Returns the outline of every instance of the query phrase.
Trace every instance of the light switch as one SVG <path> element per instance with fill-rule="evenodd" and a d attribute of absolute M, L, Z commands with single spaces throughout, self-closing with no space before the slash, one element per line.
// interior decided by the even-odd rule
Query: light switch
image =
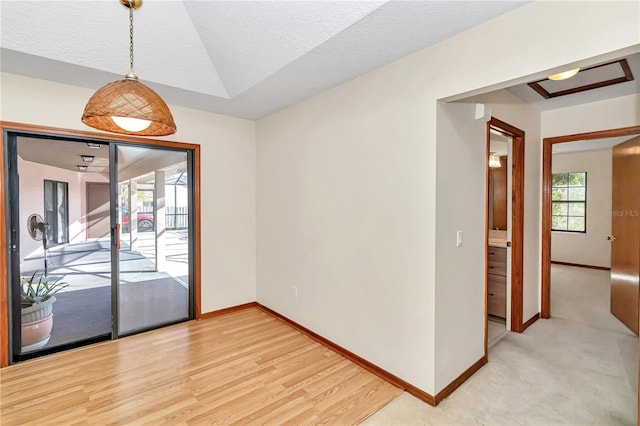
<path fill-rule="evenodd" d="M 460 230 L 458 230 L 456 236 L 456 245 L 457 247 L 461 247 L 463 244 L 463 232 Z"/>

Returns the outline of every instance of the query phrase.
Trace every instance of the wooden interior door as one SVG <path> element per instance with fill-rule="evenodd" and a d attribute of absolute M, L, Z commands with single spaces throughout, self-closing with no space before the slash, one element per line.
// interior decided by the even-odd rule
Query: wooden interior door
<path fill-rule="evenodd" d="M 636 334 L 638 334 L 639 326 L 640 257 L 638 253 L 640 245 L 640 136 L 613 147 L 612 180 L 612 199 L 611 292 L 611 313 Z"/>

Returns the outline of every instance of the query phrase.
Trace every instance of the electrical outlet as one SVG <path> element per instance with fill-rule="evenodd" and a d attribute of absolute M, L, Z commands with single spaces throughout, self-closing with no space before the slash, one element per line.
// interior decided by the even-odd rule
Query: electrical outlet
<path fill-rule="evenodd" d="M 293 299 L 297 299 L 298 297 L 298 290 L 296 286 L 292 286 L 292 295 Z"/>

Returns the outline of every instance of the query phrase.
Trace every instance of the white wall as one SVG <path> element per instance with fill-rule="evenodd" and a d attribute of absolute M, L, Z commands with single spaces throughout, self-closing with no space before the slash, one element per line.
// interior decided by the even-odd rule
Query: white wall
<path fill-rule="evenodd" d="M 454 273 L 436 276 L 436 254 L 449 240 L 435 238 L 442 221 L 436 221 L 436 191 L 445 188 L 436 178 L 436 167 L 457 167 L 453 164 L 436 164 L 437 152 L 448 142 L 464 156 L 472 155 L 460 140 L 443 140 L 436 131 L 437 99 L 467 96 L 534 79 L 564 66 L 623 49 L 636 49 L 638 43 L 639 5 L 633 2 L 536 2 L 258 121 L 257 188 L 257 295 L 259 301 L 430 393 L 440 392 L 448 379 L 462 373 L 479 351 L 479 338 L 461 342 L 469 332 L 461 323 L 477 321 L 479 298 L 467 312 L 457 309 L 448 294 L 441 303 L 438 290 L 456 291 L 458 276 Z M 532 182 L 525 196 L 525 210 L 533 213 L 539 204 L 540 157 L 535 132 L 527 132 L 527 182 Z M 538 266 L 531 262 L 525 266 L 525 320 L 538 311 L 539 287 Z M 539 208 L 525 233 L 525 257 L 539 258 Z M 464 265 L 462 250 L 439 257 L 449 265 Z M 473 186 L 461 188 L 455 197 L 474 198 Z M 458 168 L 462 178 L 474 176 L 475 168 L 467 170 L 464 163 Z M 501 61 L 490 56 L 488 46 L 507 60 Z M 506 107 L 503 120 L 524 127 L 509 116 Z M 299 288 L 298 300 L 290 297 L 293 285 Z M 442 232 L 448 234 L 458 223 L 449 223 Z M 566 22 L 572 22 L 571 37 L 566 37 Z M 447 313 L 450 308 L 461 314 L 453 320 Z M 447 358 L 454 351 L 471 353 Z M 456 301 L 467 296 L 460 292 Z"/>
<path fill-rule="evenodd" d="M 540 163 L 541 159 L 540 128 L 540 113 L 506 90 L 499 90 L 452 104 L 441 104 L 438 110 L 437 180 L 436 283 L 436 388 L 443 388 L 459 375 L 458 366 L 472 364 L 483 355 L 485 254 L 486 152 L 486 123 L 474 120 L 474 102 L 483 103 L 492 110 L 492 116 L 525 131 L 524 227 L 523 322 L 539 312 L 540 276 Z M 462 247 L 455 247 L 457 230 L 463 230 L 464 240 Z M 510 320 L 510 303 L 506 314 Z M 469 321 L 458 321 L 463 315 Z M 506 298 L 510 301 L 510 288 Z"/>
<path fill-rule="evenodd" d="M 640 93 L 571 107 L 542 112 L 542 134 L 544 138 L 568 135 L 627 127 L 640 125 Z"/>
<path fill-rule="evenodd" d="M 436 351 L 435 380 L 436 388 L 443 388 L 458 376 L 457 365 L 470 366 L 484 356 L 484 341 L 485 259 L 486 181 L 487 158 L 486 153 L 486 122 L 474 120 L 474 103 L 440 103 L 438 107 L 437 126 L 438 141 L 447 141 L 437 145 L 436 178 L 437 183 L 436 196 L 436 264 L 435 345 Z M 463 231 L 463 243 L 461 247 L 456 246 L 456 231 Z"/>
<path fill-rule="evenodd" d="M 556 261 L 595 266 L 610 267 L 611 253 L 611 243 L 605 239 L 611 232 L 612 168 L 612 150 L 608 149 L 598 150 L 553 154 L 552 167 L 552 173 L 587 172 L 587 190 L 586 233 L 552 232 L 551 259 Z"/>
<path fill-rule="evenodd" d="M 178 128 L 177 134 L 162 139 L 201 144 L 202 262 L 202 313 L 254 301 L 255 296 L 255 122 L 174 106 L 170 106 Z M 3 73 L 0 76 L 0 120 L 80 130 L 95 131 L 81 123 L 80 118 L 85 104 L 94 91 L 83 88 Z"/>
<path fill-rule="evenodd" d="M 423 176 L 435 174 L 434 168 L 423 167 L 424 159 L 430 157 L 429 146 L 414 136 L 421 129 L 421 109 L 407 111 L 403 101 L 408 89 L 402 90 L 401 75 L 391 81 L 378 73 L 360 79 L 343 90 L 334 90 L 258 123 L 257 201 L 258 221 L 258 301 L 401 377 L 418 377 L 417 385 L 426 387 L 432 358 L 433 289 L 427 285 L 434 263 L 433 250 L 428 247 L 433 231 L 423 215 L 434 216 L 429 212 L 433 191 L 425 183 L 432 180 Z M 291 286 L 297 286 L 299 298 L 291 299 Z"/>

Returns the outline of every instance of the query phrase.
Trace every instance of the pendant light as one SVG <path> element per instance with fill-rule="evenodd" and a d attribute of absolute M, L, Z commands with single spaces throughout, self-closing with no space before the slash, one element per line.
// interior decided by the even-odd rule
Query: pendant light
<path fill-rule="evenodd" d="M 119 0 L 120 3 L 129 9 L 130 35 L 130 69 L 123 80 L 112 82 L 97 90 L 85 107 L 82 117 L 82 122 L 91 127 L 101 130 L 123 134 L 147 136 L 162 136 L 176 133 L 176 126 L 168 106 L 156 92 L 138 81 L 138 77 L 134 74 L 133 39 L 133 11 L 141 6 L 143 0 Z"/>

